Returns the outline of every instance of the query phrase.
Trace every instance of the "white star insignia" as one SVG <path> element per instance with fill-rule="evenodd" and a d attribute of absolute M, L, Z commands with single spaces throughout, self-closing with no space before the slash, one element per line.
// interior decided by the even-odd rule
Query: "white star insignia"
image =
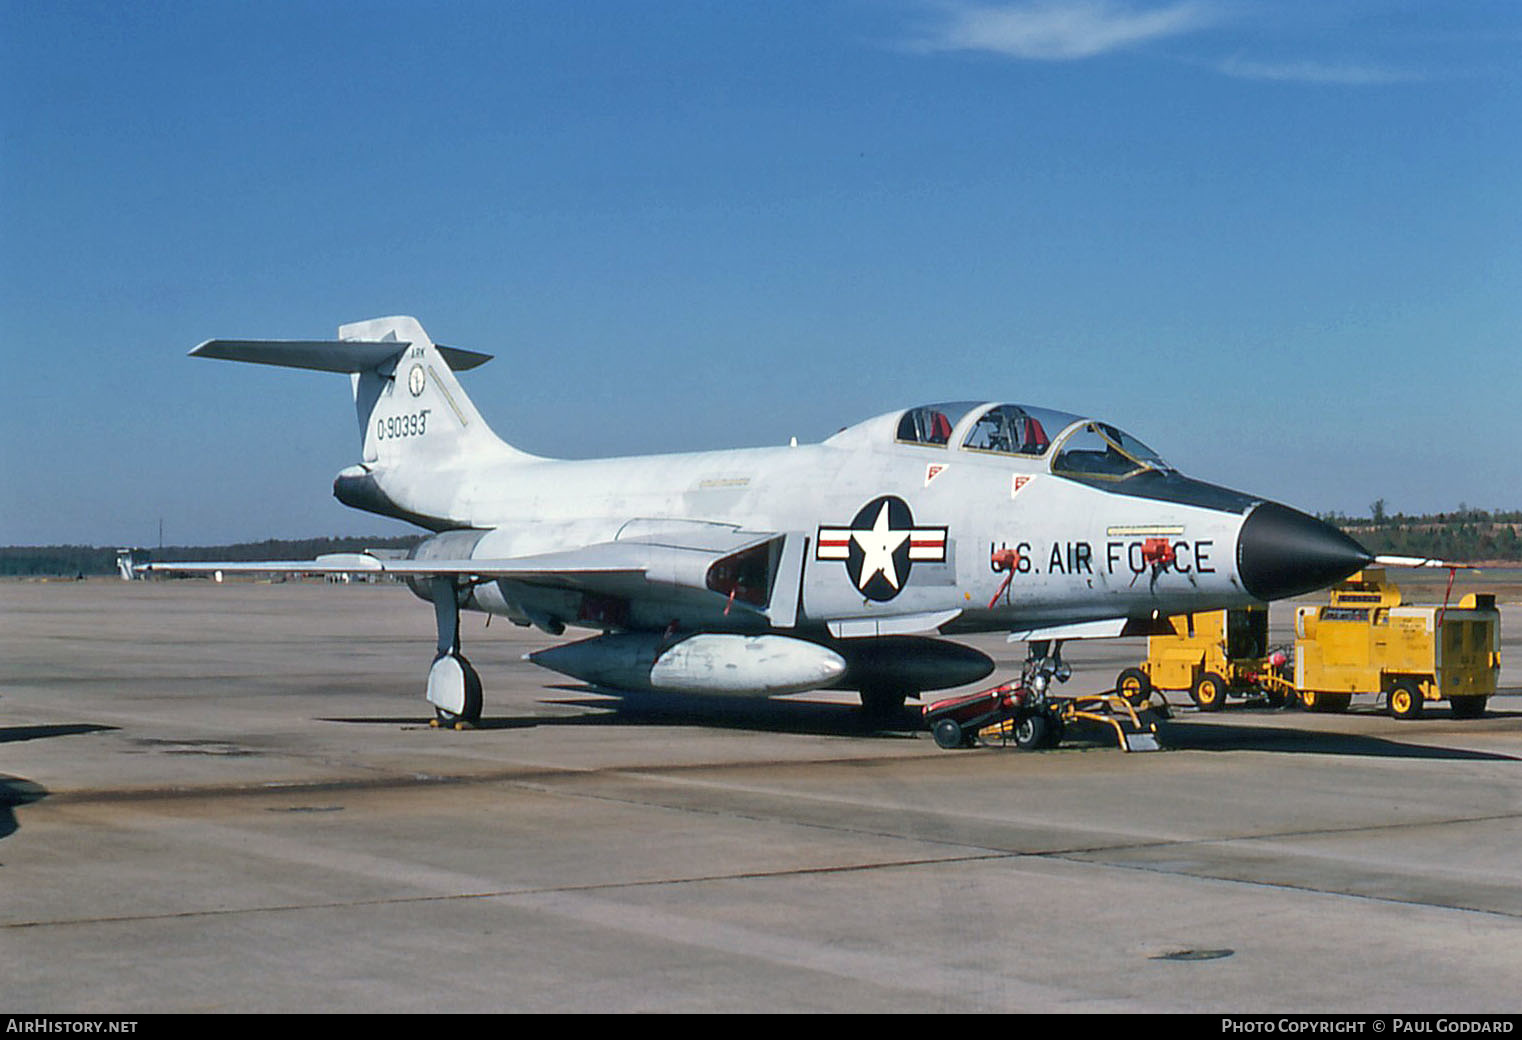
<path fill-rule="evenodd" d="M 851 530 L 851 538 L 862 548 L 864 555 L 857 587 L 864 590 L 873 577 L 880 573 L 896 591 L 899 587 L 899 581 L 892 554 L 910 537 L 910 530 L 894 530 L 890 527 L 888 502 L 884 502 L 872 529 L 867 531 Z"/>
<path fill-rule="evenodd" d="M 915 526 L 906 502 L 892 496 L 880 496 L 861 508 L 850 526 L 819 526 L 814 557 L 822 561 L 838 561 L 846 564 L 847 574 L 862 593 L 880 601 L 893 599 L 910 579 L 910 569 L 914 563 L 946 563 L 949 528 L 942 526 Z M 904 523 L 904 527 L 894 527 L 895 517 Z"/>

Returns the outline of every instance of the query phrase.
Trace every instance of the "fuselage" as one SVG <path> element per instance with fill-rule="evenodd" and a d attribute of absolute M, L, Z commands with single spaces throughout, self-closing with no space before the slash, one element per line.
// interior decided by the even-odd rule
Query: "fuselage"
<path fill-rule="evenodd" d="M 1098 472 L 1078 446 L 1102 428 L 1128 447 L 1136 442 L 1092 420 L 1032 409 L 1051 425 L 1061 416 L 1042 449 L 1021 453 L 968 446 L 977 427 L 995 404 L 954 406 L 941 435 L 918 440 L 901 436 L 908 413 L 895 412 L 858 424 L 819 444 L 589 460 L 462 458 L 450 480 L 436 470 L 413 482 L 389 482 L 385 493 L 409 512 L 438 518 L 438 526 L 481 532 L 470 548 L 475 559 L 511 559 L 611 542 L 672 523 L 726 525 L 742 531 L 781 533 L 803 541 L 796 626 L 875 626 L 870 634 L 1026 630 L 1112 618 L 1141 619 L 1255 603 L 1322 582 L 1324 563 L 1288 582 L 1262 579 L 1265 563 L 1242 537 L 1250 517 L 1266 507 L 1297 530 L 1294 539 L 1328 545 L 1354 567 L 1363 551 L 1320 521 L 1255 497 L 1184 478 L 1142 448 L 1123 458 L 1119 472 Z M 771 627 L 770 614 L 712 597 L 631 605 L 618 617 L 623 627 L 747 631 Z M 581 608 L 567 592 L 505 582 L 477 592 L 473 606 L 502 613 L 577 623 Z M 1271 562 L 1275 572 L 1298 566 L 1289 558 Z M 1271 547 L 1295 556 L 1294 544 Z"/>
<path fill-rule="evenodd" d="M 480 679 L 460 652 L 459 609 L 480 609 L 557 635 L 576 625 L 602 634 L 530 654 L 545 667 L 609 688 L 768 695 L 832 686 L 859 690 L 870 710 L 890 709 L 910 694 L 978 681 L 995 667 L 986 653 L 936 636 L 996 629 L 1040 647 L 1064 638 L 1121 634 L 1169 615 L 1267 601 L 1328 585 L 1369 562 L 1370 554 L 1331 526 L 1284 506 L 1183 477 L 1136 438 L 1107 423 L 1038 407 L 973 401 L 921 405 L 867 420 L 814 445 L 576 461 L 541 459 L 506 444 L 491 430 L 454 375 L 490 360 L 486 355 L 435 345 L 415 318 L 395 315 L 342 325 L 337 341 L 209 340 L 193 355 L 348 374 L 360 433 L 361 461 L 338 474 L 333 491 L 347 505 L 416 523 L 435 532 L 403 562 L 362 557 L 248 565 L 281 573 L 390 570 L 434 604 L 438 651 L 429 672 L 428 698 L 446 722 L 480 718 Z"/>

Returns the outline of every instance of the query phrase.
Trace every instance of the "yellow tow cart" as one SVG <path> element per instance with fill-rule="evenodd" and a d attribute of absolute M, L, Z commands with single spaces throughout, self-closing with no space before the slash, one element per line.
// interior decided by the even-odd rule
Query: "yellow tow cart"
<path fill-rule="evenodd" d="M 1334 586 L 1328 605 L 1297 608 L 1293 687 L 1302 706 L 1313 711 L 1346 711 L 1354 694 L 1381 694 L 1391 715 L 1402 720 L 1420 717 L 1428 703 L 1447 700 L 1455 718 L 1479 718 L 1497 687 L 1500 668 L 1499 614 L 1493 595 L 1472 593 L 1463 596 L 1457 606 L 1407 605 L 1398 586 L 1386 579 L 1383 569 L 1371 567 Z"/>
<path fill-rule="evenodd" d="M 1230 696 L 1266 696 L 1273 707 L 1283 705 L 1282 693 L 1260 688 L 1255 677 L 1267 670 L 1268 612 L 1265 606 L 1178 615 L 1165 619 L 1173 631 L 1148 637 L 1148 658 L 1137 666 L 1122 670 L 1117 679 L 1116 692 L 1137 706 L 1147 703 L 1153 691 L 1185 691 L 1201 711 L 1218 711 Z"/>

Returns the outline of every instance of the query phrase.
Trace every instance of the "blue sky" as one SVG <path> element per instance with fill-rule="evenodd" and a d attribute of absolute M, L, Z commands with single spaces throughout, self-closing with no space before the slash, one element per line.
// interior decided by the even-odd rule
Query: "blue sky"
<path fill-rule="evenodd" d="M 359 451 L 345 378 L 185 359 L 193 344 L 210 337 L 327 338 L 341 322 L 401 312 L 418 316 L 436 340 L 498 355 L 464 381 L 501 436 L 533 452 L 572 457 L 814 441 L 853 421 L 919 401 L 984 396 L 1104 416 L 1131 430 L 1188 473 L 1315 510 L 1522 508 L 1522 4 L 1510 2 L 1196 0 L 688 2 L 0 2 L 0 301 L 10 382 L 0 417 L 0 544 L 156 542 L 182 543 L 406 530 L 337 505 L 329 482 Z"/>

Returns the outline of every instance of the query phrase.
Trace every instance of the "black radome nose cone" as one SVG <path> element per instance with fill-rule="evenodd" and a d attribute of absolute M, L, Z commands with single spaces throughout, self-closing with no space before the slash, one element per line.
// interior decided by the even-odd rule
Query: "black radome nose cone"
<path fill-rule="evenodd" d="M 1242 525 L 1237 544 L 1237 570 L 1245 591 L 1262 601 L 1271 601 L 1321 589 L 1361 569 L 1373 560 L 1373 556 L 1353 539 L 1334 527 L 1309 515 L 1272 502 L 1264 502 L 1253 509 Z"/>

